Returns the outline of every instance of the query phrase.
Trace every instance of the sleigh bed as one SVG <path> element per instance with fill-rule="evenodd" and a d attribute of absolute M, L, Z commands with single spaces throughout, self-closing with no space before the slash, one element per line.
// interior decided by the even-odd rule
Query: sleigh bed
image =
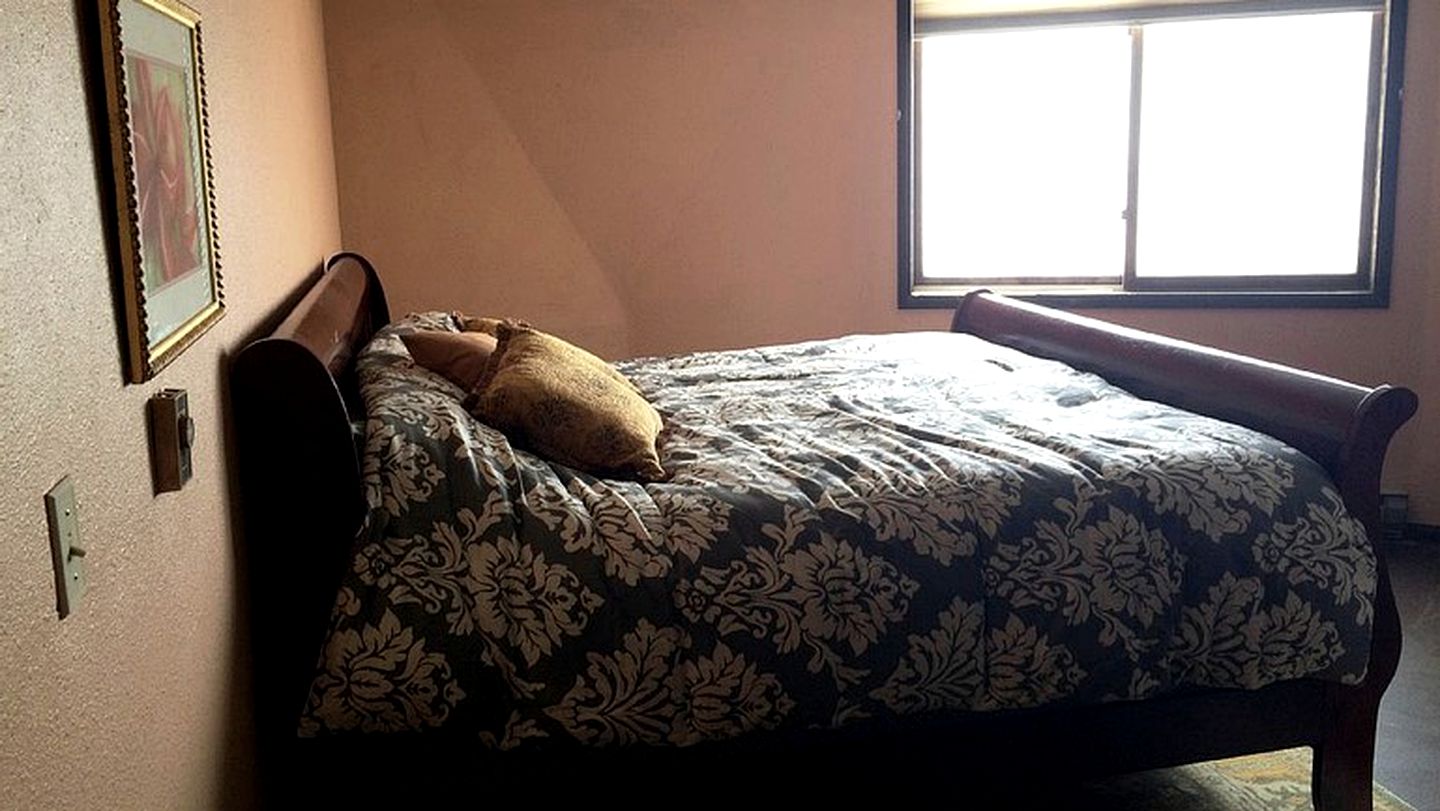
<path fill-rule="evenodd" d="M 1366 538 L 1379 538 L 1379 479 L 1387 442 L 1417 407 L 1408 389 L 1364 387 L 1016 302 L 984 291 L 965 297 L 948 332 L 861 337 L 619 364 L 667 419 L 660 445 L 669 480 L 650 484 L 607 480 L 544 462 L 467 415 L 460 390 L 411 363 L 400 334 L 455 327 L 441 313 L 391 320 L 376 271 L 359 254 L 338 254 L 270 336 L 244 348 L 232 368 L 262 785 L 270 802 L 457 798 L 585 799 L 599 791 L 640 806 L 751 797 L 760 784 L 770 797 L 965 799 L 999 773 L 1031 783 L 1151 768 L 1296 746 L 1312 746 L 1317 809 L 1369 809 L 1377 705 L 1398 664 L 1401 632 L 1383 559 Z"/>

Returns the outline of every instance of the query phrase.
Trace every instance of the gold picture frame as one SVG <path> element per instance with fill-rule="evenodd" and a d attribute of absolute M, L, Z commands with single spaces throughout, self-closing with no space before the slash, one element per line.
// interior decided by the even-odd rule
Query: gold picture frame
<path fill-rule="evenodd" d="M 201 15 L 177 0 L 98 0 L 100 46 L 115 197 L 128 381 L 137 383 L 150 380 L 224 316 L 201 42 Z"/>

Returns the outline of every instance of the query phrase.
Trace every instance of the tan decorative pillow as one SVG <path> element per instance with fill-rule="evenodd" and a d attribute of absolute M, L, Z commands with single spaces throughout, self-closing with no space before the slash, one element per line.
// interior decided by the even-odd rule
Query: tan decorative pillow
<path fill-rule="evenodd" d="M 458 328 L 464 332 L 481 333 L 496 336 L 500 325 L 504 323 L 510 323 L 525 327 L 532 326 L 526 322 L 514 319 L 502 319 L 498 318 L 469 316 L 455 310 L 451 315 Z"/>
<path fill-rule="evenodd" d="M 663 479 L 666 475 L 659 461 L 655 443 L 663 425 L 660 416 L 632 383 L 602 359 L 555 336 L 509 323 L 498 326 L 498 344 L 475 394 L 466 402 L 476 416 L 547 459 L 598 474 L 652 481 Z"/>
<path fill-rule="evenodd" d="M 399 336 L 416 363 L 447 378 L 467 392 L 475 388 L 486 368 L 487 363 L 497 347 L 499 341 L 493 336 L 477 332 L 418 331 Z"/>

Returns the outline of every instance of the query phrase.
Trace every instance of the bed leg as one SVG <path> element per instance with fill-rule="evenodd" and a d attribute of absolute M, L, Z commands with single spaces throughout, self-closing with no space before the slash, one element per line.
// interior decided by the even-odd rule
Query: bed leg
<path fill-rule="evenodd" d="M 1372 811 L 1373 797 L 1373 772 L 1378 706 L 1361 696 L 1351 695 L 1333 705 L 1334 715 L 1324 741 L 1314 746 L 1312 774 L 1312 798 L 1315 811 Z"/>

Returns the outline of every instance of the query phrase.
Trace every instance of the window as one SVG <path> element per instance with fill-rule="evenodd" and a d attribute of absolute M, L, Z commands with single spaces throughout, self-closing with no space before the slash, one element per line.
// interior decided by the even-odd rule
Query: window
<path fill-rule="evenodd" d="M 901 6 L 900 306 L 951 306 L 963 291 L 984 286 L 1059 304 L 1097 305 L 1384 306 L 1387 302 L 1404 15 L 1401 0 L 1173 0 L 1140 6 L 1120 0 L 1068 0 L 1063 11 L 1043 10 L 1057 0 L 918 0 Z"/>

